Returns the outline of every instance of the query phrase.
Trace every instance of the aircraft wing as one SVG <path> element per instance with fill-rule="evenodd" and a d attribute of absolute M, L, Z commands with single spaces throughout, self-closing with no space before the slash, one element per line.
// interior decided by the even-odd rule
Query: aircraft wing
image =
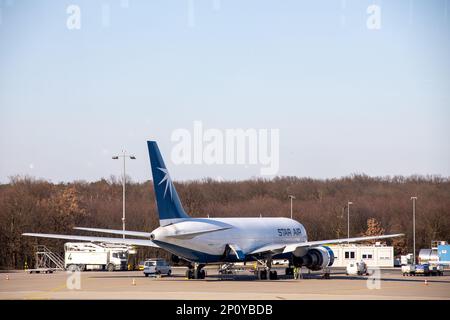
<path fill-rule="evenodd" d="M 68 235 L 52 234 L 32 233 L 24 233 L 21 235 L 28 236 L 48 238 L 62 239 L 71 240 L 81 241 L 98 242 L 119 244 L 155 247 L 159 248 L 159 246 L 154 243 L 150 240 L 136 239 L 128 239 L 105 237 L 86 236 Z"/>
<path fill-rule="evenodd" d="M 246 254 L 272 253 L 273 254 L 293 252 L 298 248 L 305 247 L 312 247 L 329 244 L 350 243 L 363 241 L 374 240 L 404 236 L 404 234 L 393 234 L 391 235 L 373 236 L 365 237 L 361 237 L 338 239 L 304 242 L 288 244 L 275 244 L 267 245 L 252 251 Z"/>
<path fill-rule="evenodd" d="M 152 233 L 145 232 L 133 231 L 108 229 L 91 228 L 81 227 L 74 227 L 74 229 L 86 231 L 90 231 L 94 232 L 105 233 L 113 234 L 126 235 L 139 237 L 150 238 L 151 234 Z"/>
<path fill-rule="evenodd" d="M 329 244 L 334 244 L 349 243 L 366 241 L 371 240 L 376 240 L 397 237 L 404 236 L 404 234 L 394 234 L 390 235 L 371 236 L 363 237 L 348 238 L 338 239 L 326 240 L 316 241 L 312 241 L 290 244 L 286 244 L 283 253 L 291 252 L 295 251 L 298 247 L 312 247 Z"/>

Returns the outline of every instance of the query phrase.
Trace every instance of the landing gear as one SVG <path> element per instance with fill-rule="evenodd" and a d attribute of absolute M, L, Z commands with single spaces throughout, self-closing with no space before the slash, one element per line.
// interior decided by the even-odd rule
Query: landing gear
<path fill-rule="evenodd" d="M 257 275 L 259 280 L 266 280 L 267 278 L 267 270 L 265 269 L 261 269 L 257 270 Z"/>
<path fill-rule="evenodd" d="M 263 267 L 258 269 L 257 272 L 257 276 L 259 280 L 277 280 L 278 278 L 277 271 L 273 270 L 271 270 L 271 267 L 272 259 L 270 258 L 266 260 L 258 260 L 263 266 Z"/>
<path fill-rule="evenodd" d="M 289 267 L 285 269 L 285 274 L 286 276 L 290 276 L 294 275 L 294 268 L 290 267 Z"/>
<path fill-rule="evenodd" d="M 205 266 L 204 265 L 196 264 L 195 263 L 194 267 L 190 267 L 186 272 L 186 278 L 191 279 L 205 279 L 206 275 L 206 274 L 205 270 L 201 269 Z"/>
<path fill-rule="evenodd" d="M 257 275 L 259 280 L 277 280 L 278 278 L 277 271 L 268 269 L 261 269 L 257 270 Z"/>
<path fill-rule="evenodd" d="M 269 279 L 272 280 L 276 280 L 278 279 L 277 272 L 278 271 L 272 270 L 274 271 L 269 271 Z"/>
<path fill-rule="evenodd" d="M 330 279 L 330 268 L 324 268 L 323 271 L 322 278 L 325 279 Z"/>

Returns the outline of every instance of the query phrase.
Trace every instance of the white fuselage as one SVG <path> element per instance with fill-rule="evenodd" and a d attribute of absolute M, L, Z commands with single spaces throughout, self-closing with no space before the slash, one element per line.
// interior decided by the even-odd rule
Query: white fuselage
<path fill-rule="evenodd" d="M 265 246 L 283 244 L 283 245 L 308 241 L 306 231 L 302 224 L 294 220 L 286 218 L 192 218 L 190 219 L 176 219 L 169 221 L 162 221 L 163 226 L 156 229 L 152 232 L 152 239 L 156 244 L 178 256 L 194 262 L 207 263 L 211 263 L 223 261 L 224 257 L 224 253 L 227 245 L 232 245 L 241 250 L 244 255 L 246 255 Z M 209 230 L 214 228 L 225 228 L 223 230 L 201 234 L 202 230 Z M 235 260 L 232 254 L 227 260 Z M 191 237 L 185 235 L 192 233 L 196 235 Z"/>

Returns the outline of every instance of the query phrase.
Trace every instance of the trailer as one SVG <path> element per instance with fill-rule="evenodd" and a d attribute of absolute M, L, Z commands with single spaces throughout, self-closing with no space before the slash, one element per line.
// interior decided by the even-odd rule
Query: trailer
<path fill-rule="evenodd" d="M 33 269 L 28 269 L 25 271 L 31 274 L 34 273 L 40 274 L 38 273 L 43 273 L 47 274 L 55 272 L 62 269 L 56 268 L 35 268 Z"/>
<path fill-rule="evenodd" d="M 123 245 L 86 243 L 82 242 L 79 243 L 69 242 L 64 245 L 65 256 L 64 261 L 65 269 L 71 271 L 105 270 L 109 271 L 122 270 L 127 270 L 127 266 L 128 256 L 130 249 L 128 246 Z"/>

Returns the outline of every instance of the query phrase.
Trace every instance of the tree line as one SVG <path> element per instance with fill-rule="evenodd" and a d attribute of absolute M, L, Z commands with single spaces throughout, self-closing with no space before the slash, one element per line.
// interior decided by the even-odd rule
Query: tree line
<path fill-rule="evenodd" d="M 290 217 L 290 201 L 287 195 L 293 195 L 293 218 L 305 225 L 309 240 L 347 238 L 347 201 L 353 201 L 350 210 L 350 236 L 396 233 L 406 233 L 405 237 L 388 242 L 394 246 L 396 255 L 412 252 L 412 205 L 411 196 L 417 196 L 416 211 L 416 248 L 429 248 L 432 240 L 450 240 L 450 179 L 437 176 L 420 176 L 370 177 L 362 174 L 334 179 L 318 179 L 291 177 L 278 177 L 271 179 L 254 179 L 242 181 L 219 181 L 207 179 L 174 183 L 186 212 L 194 217 Z M 122 189 L 121 180 L 115 177 L 92 182 L 79 181 L 55 184 L 45 180 L 19 176 L 10 178 L 9 183 L 0 186 L 0 269 L 24 268 L 25 261 L 31 267 L 34 263 L 34 245 L 43 244 L 62 254 L 64 240 L 24 237 L 21 233 L 32 232 L 94 235 L 90 233 L 73 230 L 75 226 L 121 229 L 122 205 Z M 127 230 L 150 231 L 159 226 L 152 182 L 147 181 L 142 183 L 133 182 L 127 183 Z M 135 260 L 156 256 L 169 257 L 168 253 L 161 250 L 149 248 L 139 248 Z"/>

